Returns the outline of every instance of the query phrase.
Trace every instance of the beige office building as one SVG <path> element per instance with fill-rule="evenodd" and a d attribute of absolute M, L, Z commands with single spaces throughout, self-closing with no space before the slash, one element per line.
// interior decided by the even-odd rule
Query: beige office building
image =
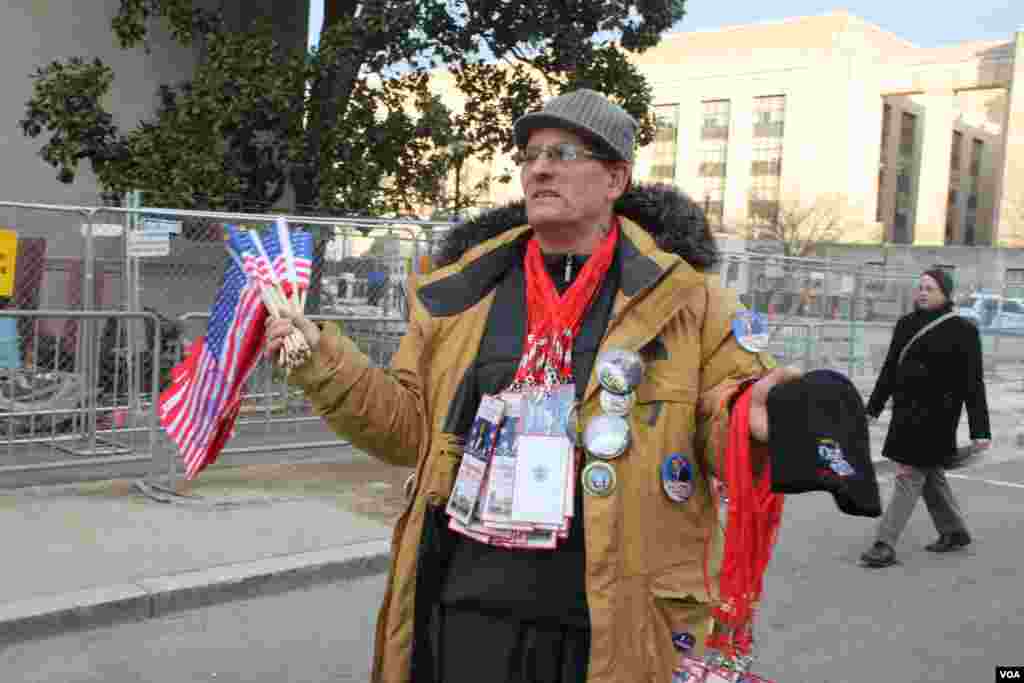
<path fill-rule="evenodd" d="M 1001 41 L 974 42 L 933 49 L 922 48 L 844 11 L 824 15 L 666 36 L 659 45 L 635 59 L 652 85 L 659 124 L 656 142 L 639 150 L 636 178 L 674 183 L 702 204 L 721 231 L 749 235 L 749 226 L 776 221 L 780 208 L 826 206 L 842 215 L 842 242 L 922 244 L 1024 244 L 1024 30 Z M 516 186 L 501 188 L 497 202 L 516 195 Z"/>

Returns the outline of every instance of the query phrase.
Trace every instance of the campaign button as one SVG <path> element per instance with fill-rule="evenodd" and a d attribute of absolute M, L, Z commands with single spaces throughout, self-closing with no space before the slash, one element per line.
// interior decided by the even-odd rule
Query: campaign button
<path fill-rule="evenodd" d="M 692 465 L 686 457 L 680 453 L 673 453 L 663 460 L 660 470 L 663 489 L 670 500 L 681 503 L 686 501 L 692 496 L 694 488 L 693 481 Z"/>
<path fill-rule="evenodd" d="M 584 431 L 583 438 L 584 447 L 588 453 L 597 458 L 604 460 L 608 460 L 616 458 L 623 454 L 630 444 L 630 430 L 628 422 L 620 416 L 608 415 L 599 415 L 590 419 Z"/>
<path fill-rule="evenodd" d="M 581 477 L 583 489 L 589 495 L 600 497 L 606 497 L 613 493 L 617 485 L 617 475 L 613 466 L 609 463 L 602 461 L 595 461 L 588 464 L 583 470 Z"/>

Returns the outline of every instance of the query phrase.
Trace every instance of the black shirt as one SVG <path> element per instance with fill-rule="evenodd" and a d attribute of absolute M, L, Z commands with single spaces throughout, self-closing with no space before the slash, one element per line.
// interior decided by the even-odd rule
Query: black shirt
<path fill-rule="evenodd" d="M 585 586 L 585 554 L 581 487 L 577 485 L 570 534 L 555 550 L 527 550 L 498 548 L 481 543 L 444 528 L 454 547 L 441 592 L 441 602 L 446 606 L 503 614 L 525 622 L 555 622 L 581 628 L 589 628 Z M 525 274 L 521 258 L 499 283 L 474 367 L 475 391 L 474 412 L 482 394 L 496 394 L 508 388 L 513 379 L 524 347 L 526 332 Z M 581 399 L 610 316 L 620 277 L 619 254 L 617 250 L 611 267 L 586 314 L 573 348 L 573 366 L 577 398 Z M 564 293 L 585 263 L 587 256 L 545 255 L 546 266 L 559 292 Z M 567 259 L 573 259 L 570 280 L 565 280 Z"/>

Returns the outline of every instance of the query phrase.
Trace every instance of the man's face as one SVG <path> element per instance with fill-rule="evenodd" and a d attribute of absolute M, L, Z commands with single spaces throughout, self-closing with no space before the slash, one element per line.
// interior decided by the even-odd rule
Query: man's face
<path fill-rule="evenodd" d="M 916 299 L 917 307 L 922 310 L 932 310 L 942 307 L 946 302 L 946 298 L 938 284 L 930 275 L 922 275 L 920 279 Z"/>
<path fill-rule="evenodd" d="M 523 164 L 521 168 L 521 181 L 524 192 L 528 221 L 535 230 L 565 231 L 569 229 L 583 231 L 607 225 L 613 203 L 625 190 L 629 176 L 629 164 L 622 162 L 608 162 L 581 155 L 574 161 L 561 161 L 542 154 L 537 160 Z M 574 144 L 581 149 L 590 149 L 580 137 L 569 131 L 558 129 L 538 129 L 529 136 L 527 147 L 545 147 L 566 143 Z"/>

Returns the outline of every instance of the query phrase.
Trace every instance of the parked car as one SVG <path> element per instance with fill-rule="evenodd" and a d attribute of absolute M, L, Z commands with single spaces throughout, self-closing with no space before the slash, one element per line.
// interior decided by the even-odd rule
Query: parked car
<path fill-rule="evenodd" d="M 1000 312 L 997 315 L 991 328 L 999 330 L 1024 334 L 1024 300 L 1018 299 L 1004 299 Z"/>
<path fill-rule="evenodd" d="M 980 328 L 988 330 L 999 330 L 1024 333 L 1024 299 L 1006 298 L 998 294 L 983 292 L 975 292 L 960 299 L 957 303 L 957 314 L 971 321 Z"/>
<path fill-rule="evenodd" d="M 991 327 L 1002 307 L 1003 299 L 1001 295 L 978 291 L 965 296 L 957 301 L 957 314 L 982 328 Z"/>

